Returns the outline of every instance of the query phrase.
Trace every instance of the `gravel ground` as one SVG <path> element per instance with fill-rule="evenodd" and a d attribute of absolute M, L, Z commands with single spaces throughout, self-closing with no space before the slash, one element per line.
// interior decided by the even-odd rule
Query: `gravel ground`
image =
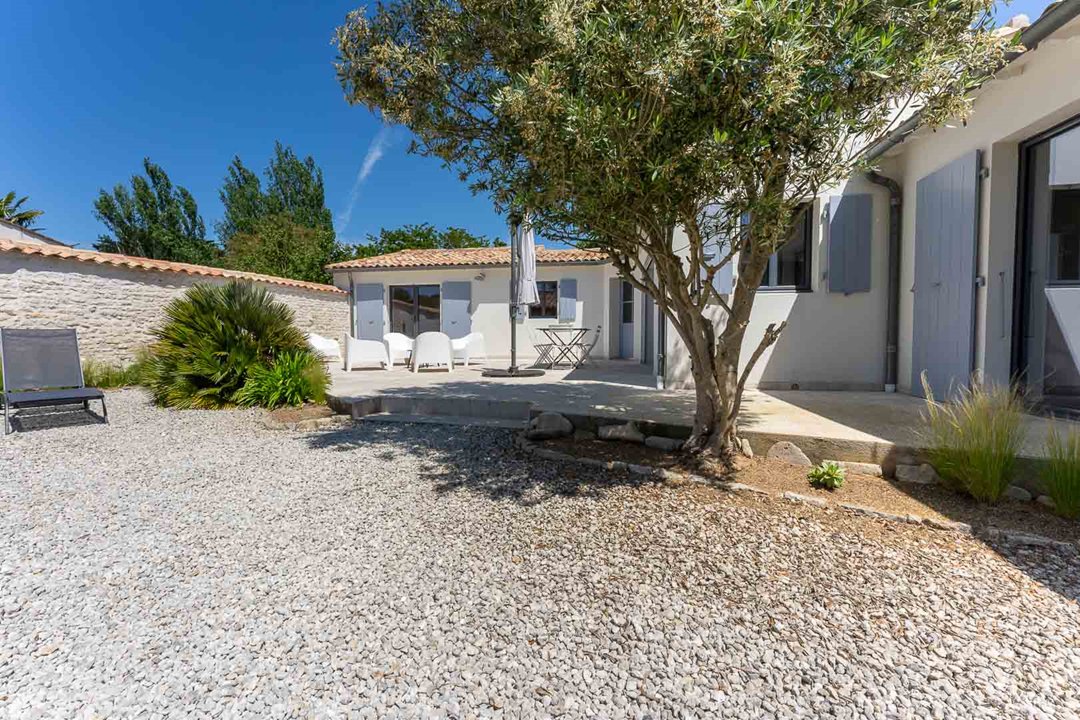
<path fill-rule="evenodd" d="M 137 390 L 110 394 L 112 424 L 38 430 L 0 439 L 0 715 L 15 718 L 164 717 L 874 717 L 1076 717 L 1080 711 L 1080 560 L 1075 554 L 995 550 L 964 536 L 864 519 L 688 485 L 660 485 L 559 464 L 540 465 L 511 449 L 510 434 L 492 429 L 373 424 L 309 434 L 264 430 L 255 412 L 168 412 L 150 408 Z"/>

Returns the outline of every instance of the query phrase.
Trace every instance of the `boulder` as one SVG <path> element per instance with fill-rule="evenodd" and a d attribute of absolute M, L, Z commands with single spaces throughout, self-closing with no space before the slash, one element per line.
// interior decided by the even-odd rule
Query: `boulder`
<path fill-rule="evenodd" d="M 544 412 L 531 419 L 526 435 L 529 439 L 536 440 L 550 439 L 570 435 L 575 431 L 571 422 L 562 414 L 554 412 Z"/>
<path fill-rule="evenodd" d="M 682 447 L 683 441 L 678 439 L 655 435 L 646 437 L 644 442 L 646 446 L 656 449 L 667 451 L 677 451 Z"/>
<path fill-rule="evenodd" d="M 868 475 L 876 477 L 883 477 L 883 472 L 882 467 L 877 464 L 864 462 L 844 461 L 827 461 L 834 462 L 847 472 L 855 474 Z"/>
<path fill-rule="evenodd" d="M 772 445 L 768 451 L 767 456 L 768 459 L 799 466 L 812 467 L 813 464 L 803 451 L 799 447 L 793 443 L 788 441 L 779 441 Z"/>
<path fill-rule="evenodd" d="M 895 471 L 895 481 L 900 482 L 927 485 L 940 484 L 940 479 L 933 467 L 928 464 L 924 463 L 919 465 L 903 464 L 897 464 Z"/>
<path fill-rule="evenodd" d="M 1031 493 L 1027 490 L 1021 487 L 1015 485 L 1011 485 L 1005 490 L 1004 497 L 1009 499 L 1024 502 L 1029 502 L 1033 500 Z"/>
<path fill-rule="evenodd" d="M 605 425 L 600 427 L 598 431 L 599 438 L 605 440 L 619 440 L 640 443 L 644 443 L 645 437 L 637 427 L 635 423 L 631 422 L 621 425 Z"/>

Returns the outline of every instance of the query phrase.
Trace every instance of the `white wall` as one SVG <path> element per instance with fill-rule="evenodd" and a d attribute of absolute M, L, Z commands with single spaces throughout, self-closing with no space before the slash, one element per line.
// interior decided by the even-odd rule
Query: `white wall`
<path fill-rule="evenodd" d="M 73 260 L 0 251 L 0 327 L 73 327 L 78 329 L 82 358 L 126 365 L 134 359 L 136 350 L 152 342 L 151 330 L 162 321 L 164 306 L 197 282 L 214 283 L 226 282 L 225 278 L 186 275 L 182 273 L 139 270 Z M 296 324 L 303 330 L 338 338 L 348 324 L 349 308 L 347 294 L 264 284 L 265 288 L 294 310 Z"/>
<path fill-rule="evenodd" d="M 888 226 L 889 198 L 887 190 L 860 176 L 824 193 L 813 203 L 811 227 L 811 289 L 807 292 L 761 289 L 756 298 L 741 353 L 741 370 L 760 342 L 769 324 L 787 321 L 788 325 L 776 343 L 763 354 L 749 376 L 748 386 L 766 389 L 827 389 L 878 390 L 883 388 L 884 378 L 888 276 Z M 827 283 L 828 253 L 826 210 L 829 196 L 848 193 L 869 194 L 873 197 L 870 292 L 847 295 L 829 292 Z M 668 325 L 666 384 L 677 388 L 693 386 L 689 357 L 674 328 Z M 718 305 L 711 305 L 708 314 L 720 328 L 726 315 Z M 675 242 L 685 244 L 685 238 L 680 233 Z"/>
<path fill-rule="evenodd" d="M 355 284 L 379 283 L 387 287 L 394 285 L 417 285 L 467 281 L 471 283 L 471 305 L 472 331 L 483 333 L 489 356 L 494 357 L 508 357 L 510 352 L 509 307 L 509 267 L 476 267 L 464 269 L 448 268 L 401 270 L 361 269 L 350 271 Z M 600 337 L 593 351 L 594 357 L 608 358 L 608 277 L 614 276 L 610 264 L 583 264 L 579 265 L 538 265 L 536 279 L 558 281 L 565 278 L 577 280 L 577 317 L 571 325 L 593 329 L 601 327 Z M 522 358 L 536 358 L 533 345 L 543 339 L 539 332 L 540 327 L 560 324 L 557 318 L 520 320 L 518 327 L 518 352 Z M 349 272 L 338 271 L 334 283 L 345 290 L 349 287 Z M 389 328 L 389 319 L 384 306 L 384 326 Z"/>
<path fill-rule="evenodd" d="M 914 281 L 916 186 L 918 180 L 974 149 L 983 151 L 982 165 L 990 171 L 982 186 L 977 271 L 987 283 L 976 292 L 975 364 L 988 378 L 1001 382 L 1009 381 L 1016 231 L 1019 143 L 1080 113 L 1080 39 L 1071 36 L 1080 32 L 1080 18 L 1071 22 L 1049 39 L 1011 64 L 979 91 L 966 124 L 956 123 L 948 127 L 921 130 L 892 152 L 893 177 L 902 182 L 904 197 L 900 307 L 899 383 L 901 390 L 911 391 L 912 370 L 913 298 L 909 291 Z"/>

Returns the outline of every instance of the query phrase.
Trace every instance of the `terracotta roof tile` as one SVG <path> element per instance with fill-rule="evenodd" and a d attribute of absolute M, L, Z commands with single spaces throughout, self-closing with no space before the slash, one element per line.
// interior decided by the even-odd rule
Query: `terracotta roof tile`
<path fill-rule="evenodd" d="M 197 276 L 244 279 L 263 283 L 331 293 L 346 294 L 344 290 L 328 285 L 279 277 L 212 267 L 87 250 L 64 246 L 22 242 L 0 238 L 0 252 L 8 252 L 59 258 L 140 270 L 180 273 Z"/>
<path fill-rule="evenodd" d="M 327 269 L 400 268 L 404 269 L 417 268 L 457 266 L 485 266 L 510 265 L 509 248 L 505 247 L 457 249 L 411 249 L 365 258 L 346 261 L 328 265 Z M 599 252 L 576 249 L 549 249 L 539 244 L 536 249 L 537 262 L 543 264 L 603 263 L 607 261 L 607 256 Z"/>

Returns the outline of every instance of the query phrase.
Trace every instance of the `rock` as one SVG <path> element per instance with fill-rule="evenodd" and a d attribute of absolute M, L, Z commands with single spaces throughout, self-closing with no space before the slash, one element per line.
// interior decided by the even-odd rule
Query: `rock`
<path fill-rule="evenodd" d="M 574 441 L 589 441 L 597 439 L 596 433 L 592 431 L 584 429 L 576 429 L 573 434 Z"/>
<path fill-rule="evenodd" d="M 822 498 L 804 495 L 788 491 L 787 491 L 782 494 L 784 498 L 791 501 L 823 508 L 828 506 L 828 502 Z"/>
<path fill-rule="evenodd" d="M 768 459 L 787 463 L 798 466 L 812 467 L 813 464 L 803 451 L 796 445 L 789 441 L 779 441 L 772 445 L 768 451 L 767 456 Z"/>
<path fill-rule="evenodd" d="M 1019 486 L 1011 485 L 1005 490 L 1004 497 L 1009 499 L 1024 502 L 1028 502 L 1032 501 L 1032 494 L 1027 490 Z"/>
<path fill-rule="evenodd" d="M 656 449 L 673 452 L 678 450 L 683 446 L 683 441 L 678 439 L 655 435 L 646 437 L 644 443 L 647 446 Z"/>
<path fill-rule="evenodd" d="M 972 534 L 972 527 L 970 524 L 956 521 L 942 520 L 931 518 L 923 518 L 923 524 L 930 527 L 941 530 L 957 531 L 966 534 Z"/>
<path fill-rule="evenodd" d="M 605 440 L 619 440 L 640 443 L 644 443 L 645 437 L 633 421 L 622 425 L 605 425 L 600 427 L 598 433 L 599 438 Z"/>
<path fill-rule="evenodd" d="M 881 466 L 877 464 L 864 462 L 842 461 L 831 461 L 827 460 L 826 462 L 834 462 L 847 472 L 857 474 L 867 475 L 877 477 L 883 477 L 883 470 Z"/>
<path fill-rule="evenodd" d="M 646 476 L 652 476 L 656 475 L 656 471 L 653 467 L 639 464 L 628 464 L 627 467 L 628 471 L 635 474 Z"/>
<path fill-rule="evenodd" d="M 940 478 L 934 468 L 928 464 L 924 463 L 919 465 L 903 464 L 897 464 L 895 472 L 895 481 L 900 482 L 927 485 L 934 485 L 940 483 Z"/>
<path fill-rule="evenodd" d="M 1056 505 L 1052 497 L 1048 495 L 1039 495 L 1035 501 L 1039 504 L 1049 508 L 1054 509 Z"/>
<path fill-rule="evenodd" d="M 755 456 L 749 440 L 745 438 L 741 438 L 739 442 L 740 442 L 740 449 L 743 455 L 748 458 L 751 459 Z"/>
<path fill-rule="evenodd" d="M 571 435 L 574 431 L 572 423 L 562 414 L 554 412 L 543 412 L 532 419 L 526 434 L 529 439 L 539 440 L 556 438 Z"/>

